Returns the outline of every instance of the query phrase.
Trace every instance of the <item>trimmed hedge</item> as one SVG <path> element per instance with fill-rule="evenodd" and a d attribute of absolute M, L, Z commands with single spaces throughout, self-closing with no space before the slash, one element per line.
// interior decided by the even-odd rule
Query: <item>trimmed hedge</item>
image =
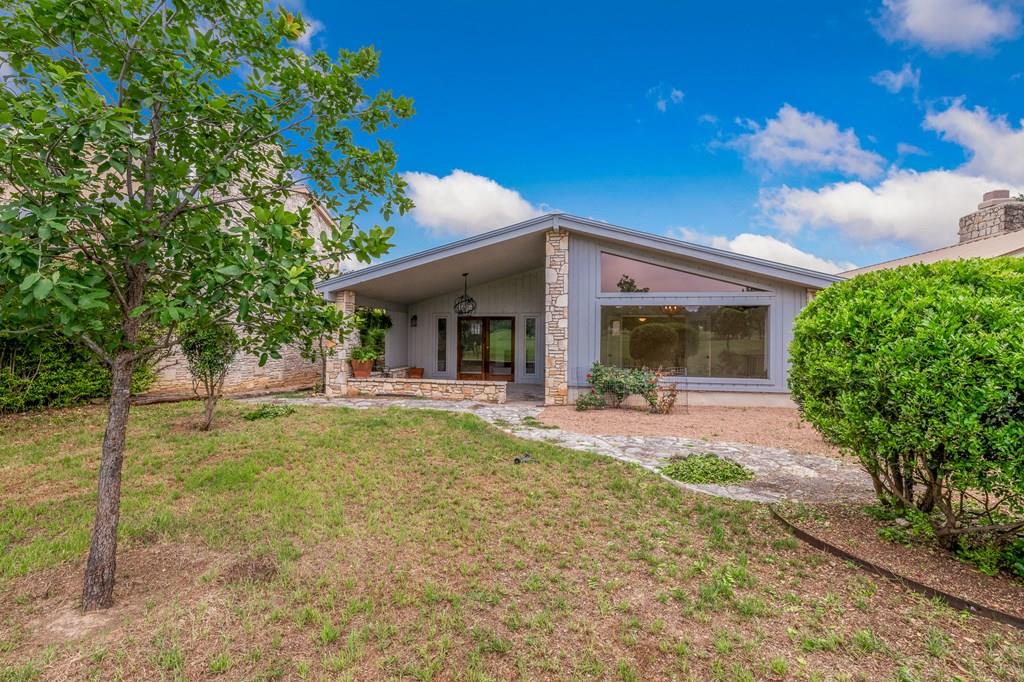
<path fill-rule="evenodd" d="M 90 351 L 60 336 L 36 335 L 22 337 L 0 338 L 0 413 L 14 413 L 36 408 L 69 406 L 109 396 L 110 384 L 110 372 Z M 133 383 L 133 392 L 142 392 L 155 381 L 155 373 L 150 366 L 136 368 Z"/>
<path fill-rule="evenodd" d="M 796 319 L 791 355 L 790 387 L 804 417 L 832 443 L 857 456 L 872 477 L 879 496 L 885 503 L 926 514 L 941 545 L 963 551 L 1014 544 L 1024 533 L 1024 360 L 1024 258 L 941 262 L 872 272 L 832 286 L 818 294 Z"/>

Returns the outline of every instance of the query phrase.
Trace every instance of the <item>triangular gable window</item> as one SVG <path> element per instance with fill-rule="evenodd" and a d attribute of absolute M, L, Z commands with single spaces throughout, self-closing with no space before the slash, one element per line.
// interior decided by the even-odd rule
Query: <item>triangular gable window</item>
<path fill-rule="evenodd" d="M 605 293 L 690 292 L 754 292 L 763 290 L 710 277 L 650 263 L 605 252 L 601 252 L 601 291 Z"/>

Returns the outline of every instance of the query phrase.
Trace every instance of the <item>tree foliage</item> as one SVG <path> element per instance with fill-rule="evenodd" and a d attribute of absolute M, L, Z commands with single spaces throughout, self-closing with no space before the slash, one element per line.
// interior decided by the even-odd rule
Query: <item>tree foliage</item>
<path fill-rule="evenodd" d="M 0 414 L 18 412 L 38 408 L 67 407 L 91 400 L 110 397 L 110 370 L 93 354 L 82 346 L 59 335 L 40 333 L 0 338 Z M 132 381 L 132 393 L 144 391 L 152 384 L 155 374 L 151 366 L 142 364 L 135 368 Z"/>
<path fill-rule="evenodd" d="M 359 216 L 374 206 L 386 219 L 408 207 L 393 148 L 379 133 L 412 114 L 411 102 L 386 90 L 368 93 L 365 83 L 377 73 L 378 55 L 373 49 L 306 54 L 292 44 L 306 28 L 301 17 L 266 8 L 262 0 L 2 0 L 0 7 L 0 73 L 7 73 L 0 95 L 0 326 L 18 332 L 52 329 L 87 346 L 111 369 L 111 393 L 101 466 L 97 521 L 86 571 L 85 607 L 111 605 L 121 469 L 133 366 L 172 344 L 179 325 L 196 317 L 235 325 L 241 347 L 265 360 L 287 343 L 299 343 L 309 355 L 320 336 L 336 333 L 346 321 L 314 288 L 346 256 L 366 261 L 387 251 L 393 228 L 358 226 Z M 318 235 L 310 231 L 311 203 L 341 217 Z M 310 198 L 302 209 L 286 203 L 301 189 Z"/>
<path fill-rule="evenodd" d="M 656 369 L 668 365 L 674 365 L 680 340 L 677 328 L 665 323 L 650 322 L 640 325 L 631 331 L 629 337 L 629 353 L 632 358 L 642 363 L 647 367 Z"/>
<path fill-rule="evenodd" d="M 184 327 L 180 336 L 180 345 L 196 390 L 202 386 L 205 405 L 204 418 L 200 430 L 208 430 L 211 426 L 216 405 L 220 397 L 226 376 L 238 351 L 238 336 L 231 324 L 191 321 Z"/>
<path fill-rule="evenodd" d="M 984 541 L 1007 542 L 1024 531 L 1024 344 L 1024 259 L 997 259 L 944 262 L 872 272 L 824 289 L 797 318 L 791 352 L 790 388 L 804 416 L 832 443 L 856 455 L 871 475 L 880 498 L 889 503 L 916 508 L 930 516 L 939 542 L 950 548 Z"/>

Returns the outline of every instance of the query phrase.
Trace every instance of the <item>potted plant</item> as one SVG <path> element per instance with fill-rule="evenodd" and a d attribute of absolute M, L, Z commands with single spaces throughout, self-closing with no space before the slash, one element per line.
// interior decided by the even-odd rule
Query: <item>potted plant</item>
<path fill-rule="evenodd" d="M 370 376 L 374 362 L 380 355 L 378 348 L 371 345 L 362 345 L 352 349 L 350 355 L 350 361 L 352 368 L 354 378 L 367 378 Z"/>

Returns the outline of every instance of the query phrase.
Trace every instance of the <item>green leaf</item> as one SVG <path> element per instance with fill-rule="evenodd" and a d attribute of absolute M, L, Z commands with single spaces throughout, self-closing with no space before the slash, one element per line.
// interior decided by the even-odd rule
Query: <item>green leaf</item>
<path fill-rule="evenodd" d="M 22 282 L 19 287 L 21 291 L 26 291 L 34 286 L 42 277 L 41 273 L 37 272 L 33 272 L 26 276 Z"/>
<path fill-rule="evenodd" d="M 34 123 L 38 124 L 43 122 L 47 117 L 48 113 L 46 109 L 41 108 L 37 108 L 32 111 L 30 115 L 30 120 Z"/>
<path fill-rule="evenodd" d="M 222 266 L 217 268 L 217 272 L 231 277 L 235 277 L 239 276 L 244 272 L 240 266 L 232 264 L 233 265 Z"/>
<path fill-rule="evenodd" d="M 41 300 L 47 296 L 53 288 L 53 282 L 49 279 L 42 278 L 35 285 L 32 292 L 33 296 L 36 300 Z"/>

